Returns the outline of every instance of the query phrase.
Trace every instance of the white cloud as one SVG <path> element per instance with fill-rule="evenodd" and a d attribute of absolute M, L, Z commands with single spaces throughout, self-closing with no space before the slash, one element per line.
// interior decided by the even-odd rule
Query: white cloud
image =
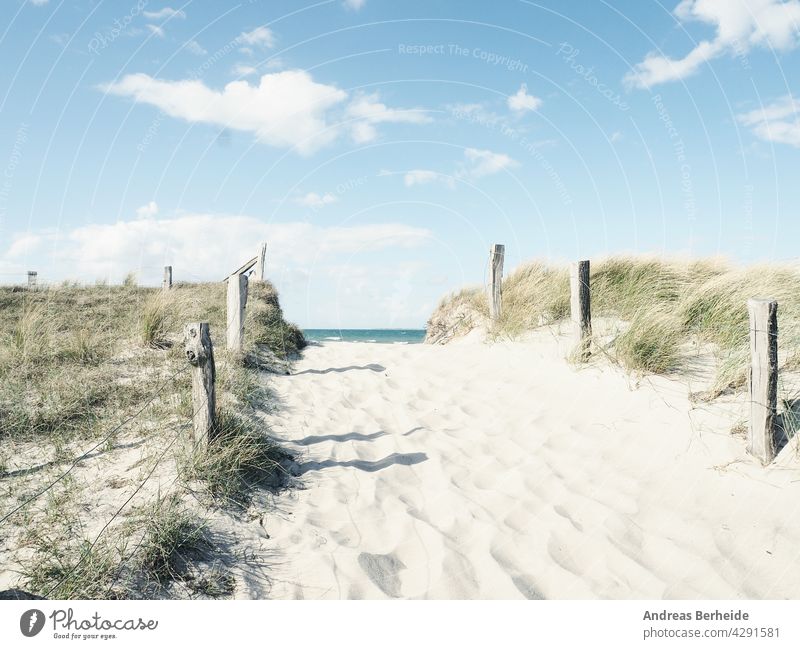
<path fill-rule="evenodd" d="M 611 134 L 610 139 L 611 143 L 614 143 L 622 139 L 623 135 L 620 131 L 615 131 Z"/>
<path fill-rule="evenodd" d="M 737 116 L 737 120 L 742 124 L 752 128 L 753 132 L 760 138 L 767 141 L 788 144 L 800 148 L 800 102 L 791 96 L 786 96 L 764 107 Z"/>
<path fill-rule="evenodd" d="M 484 176 L 491 175 L 503 170 L 518 165 L 516 161 L 506 154 L 497 153 L 487 150 L 481 150 L 473 148 L 467 148 L 464 154 L 468 164 L 464 169 L 464 174 L 474 178 L 479 178 Z"/>
<path fill-rule="evenodd" d="M 234 76 L 238 77 L 242 77 L 254 75 L 258 72 L 257 68 L 253 66 L 241 63 L 236 63 L 232 68 L 231 72 Z"/>
<path fill-rule="evenodd" d="M 270 29 L 264 26 L 261 26 L 249 32 L 243 32 L 237 37 L 237 41 L 246 45 L 260 46 L 261 47 L 270 48 L 274 46 L 275 42 L 274 34 Z"/>
<path fill-rule="evenodd" d="M 535 96 L 528 94 L 527 89 L 527 85 L 523 83 L 515 95 L 509 96 L 507 102 L 509 108 L 513 111 L 518 112 L 535 111 L 541 106 L 542 100 Z"/>
<path fill-rule="evenodd" d="M 483 177 L 495 174 L 501 171 L 519 165 L 516 161 L 506 154 L 472 148 L 464 150 L 464 160 L 460 162 L 456 171 L 450 175 L 427 169 L 415 169 L 404 173 L 404 185 L 409 187 L 437 182 L 441 182 L 451 189 L 455 188 L 457 180 L 473 181 Z"/>
<path fill-rule="evenodd" d="M 676 59 L 654 52 L 649 53 L 624 79 L 629 86 L 648 88 L 661 83 L 683 79 L 697 72 L 705 62 L 727 53 L 744 54 L 754 47 L 772 48 L 786 50 L 797 46 L 800 36 L 800 0 L 682 0 L 673 12 L 679 21 L 696 21 L 715 26 L 716 34 L 712 40 L 704 40 L 682 58 Z"/>
<path fill-rule="evenodd" d="M 40 246 L 44 242 L 44 238 L 41 234 L 21 233 L 12 237 L 12 242 L 6 255 L 8 261 L 13 263 L 18 260 L 23 261 L 40 250 Z"/>
<path fill-rule="evenodd" d="M 154 35 L 160 38 L 164 38 L 165 32 L 162 27 L 150 24 L 145 25 L 149 31 Z"/>
<path fill-rule="evenodd" d="M 274 267 L 294 269 L 345 255 L 362 252 L 372 252 L 395 248 L 413 248 L 426 244 L 432 237 L 430 230 L 398 223 L 321 227 L 304 222 L 266 223 L 252 216 L 216 214 L 184 214 L 170 219 L 137 219 L 109 224 L 91 224 L 60 232 L 46 231 L 18 235 L 7 251 L 0 255 L 0 268 L 17 267 L 21 257 L 42 270 L 41 276 L 54 282 L 68 277 L 87 281 L 105 277 L 112 281 L 120 281 L 129 271 L 136 271 L 144 282 L 157 283 L 160 269 L 168 263 L 174 266 L 177 279 L 190 276 L 193 280 L 218 280 L 252 255 L 257 242 L 268 241 L 268 263 Z"/>
<path fill-rule="evenodd" d="M 381 123 L 412 123 L 417 124 L 428 123 L 432 121 L 421 109 L 391 109 L 381 102 L 376 94 L 358 94 L 347 107 L 346 116 L 357 121 L 351 125 L 351 134 L 355 142 L 361 144 L 374 140 L 377 136 L 377 130 L 374 125 Z"/>
<path fill-rule="evenodd" d="M 317 209 L 333 203 L 337 202 L 338 198 L 334 195 L 330 193 L 326 193 L 322 195 L 315 192 L 310 192 L 305 195 L 294 200 L 296 203 L 302 206 Z"/>
<path fill-rule="evenodd" d="M 428 184 L 438 179 L 440 175 L 438 172 L 430 170 L 420 169 L 416 169 L 408 172 L 404 175 L 404 182 L 405 186 L 410 187 L 414 185 Z"/>
<path fill-rule="evenodd" d="M 196 40 L 192 40 L 185 44 L 187 45 L 184 47 L 191 53 L 198 56 L 202 56 L 208 54 L 207 50 L 200 45 Z"/>
<path fill-rule="evenodd" d="M 181 10 L 177 10 L 170 7 L 166 7 L 156 11 L 144 11 L 143 14 L 146 18 L 153 20 L 158 20 L 172 18 L 178 18 L 182 19 L 186 18 L 185 12 Z"/>
<path fill-rule="evenodd" d="M 305 154 L 310 153 L 333 140 L 337 134 L 336 129 L 329 129 L 326 113 L 328 109 L 344 101 L 348 94 L 333 86 L 316 83 L 306 71 L 295 70 L 279 72 L 262 76 L 258 85 L 252 85 L 245 80 L 229 82 L 222 91 L 212 90 L 201 81 L 162 81 L 143 73 L 128 75 L 117 83 L 108 84 L 104 88 L 108 93 L 132 98 L 138 102 L 156 106 L 168 115 L 192 122 L 201 122 L 255 133 L 262 142 L 275 146 L 297 147 L 298 151 Z"/>
<path fill-rule="evenodd" d="M 365 4 L 367 0 L 344 0 L 344 6 L 349 9 L 356 11 L 360 10 Z"/>
<path fill-rule="evenodd" d="M 49 0 L 29 0 L 29 3 L 35 6 L 43 6 L 47 4 L 48 4 Z"/>
<path fill-rule="evenodd" d="M 151 201 L 148 203 L 136 209 L 137 219 L 148 219 L 153 217 L 157 215 L 159 211 L 158 205 L 155 201 Z"/>
<path fill-rule="evenodd" d="M 348 98 L 348 93 L 334 86 L 315 82 L 307 72 L 300 70 L 289 70 L 262 75 L 257 85 L 241 80 L 230 82 L 220 91 L 209 88 L 201 81 L 168 81 L 156 79 L 144 73 L 127 75 L 119 81 L 101 87 L 108 93 L 131 98 L 138 102 L 153 105 L 171 116 L 193 122 L 201 122 L 254 133 L 262 142 L 274 146 L 296 147 L 301 154 L 309 154 L 334 140 L 343 129 L 336 116 L 329 115 L 329 111 L 343 104 Z M 379 101 L 377 95 L 356 95 L 345 109 L 339 111 L 338 117 L 348 120 L 347 128 L 355 141 L 361 143 L 373 140 L 377 135 L 376 125 L 384 123 L 426 123 L 432 120 L 419 109 L 392 109 Z"/>

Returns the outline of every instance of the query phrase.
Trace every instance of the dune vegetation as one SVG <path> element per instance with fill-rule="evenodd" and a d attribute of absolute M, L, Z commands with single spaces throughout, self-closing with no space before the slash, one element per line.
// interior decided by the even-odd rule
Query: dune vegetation
<path fill-rule="evenodd" d="M 760 267 L 734 268 L 716 261 L 681 262 L 639 258 L 617 257 L 591 264 L 591 293 L 593 318 L 607 318 L 616 324 L 611 335 L 595 341 L 595 348 L 631 371 L 654 373 L 676 372 L 686 368 L 698 346 L 707 345 L 716 359 L 716 378 L 708 397 L 744 387 L 749 359 L 747 298 L 768 297 L 778 299 L 781 359 L 782 367 L 794 369 L 800 357 L 800 275 L 793 269 L 768 265 Z M 461 334 L 481 324 L 488 326 L 490 336 L 515 338 L 534 328 L 561 323 L 570 317 L 568 268 L 533 262 L 517 268 L 503 282 L 503 310 L 498 322 L 488 325 L 488 302 L 483 288 L 468 288 L 443 299 L 428 323 L 429 338 L 433 339 L 451 329 Z"/>
<path fill-rule="evenodd" d="M 225 347 L 225 284 L 177 284 L 169 291 L 138 286 L 132 275 L 121 285 L 65 285 L 32 291 L 9 287 L 0 290 L 0 566 L 16 565 L 17 581 L 1 573 L 0 590 L 11 585 L 55 598 L 168 595 L 179 581 L 182 595 L 225 595 L 230 589 L 230 576 L 199 574 L 189 559 L 206 547 L 203 506 L 247 508 L 249 491 L 257 484 L 277 485 L 273 476 L 287 456 L 272 440 L 257 413 L 270 408 L 270 396 L 259 380 L 258 370 L 266 366 L 278 368 L 306 344 L 299 329 L 284 320 L 275 289 L 270 283 L 250 283 L 243 354 L 229 354 Z M 185 323 L 209 321 L 217 370 L 216 388 L 221 441 L 198 452 L 192 448 L 190 371 L 181 342 Z"/>

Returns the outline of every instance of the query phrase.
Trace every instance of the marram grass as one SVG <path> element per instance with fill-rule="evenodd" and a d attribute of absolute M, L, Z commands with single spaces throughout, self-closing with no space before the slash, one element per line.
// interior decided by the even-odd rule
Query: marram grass
<path fill-rule="evenodd" d="M 611 357 L 630 370 L 657 373 L 680 371 L 688 361 L 686 349 L 690 342 L 711 344 L 717 358 L 717 376 L 711 394 L 744 387 L 749 358 L 747 299 L 754 297 L 771 297 L 778 301 L 781 357 L 796 365 L 800 359 L 800 273 L 795 269 L 771 265 L 735 269 L 717 261 L 680 262 L 628 257 L 616 257 L 591 264 L 592 318 L 605 317 L 616 319 L 621 324 L 620 331 L 604 348 Z M 493 335 L 514 337 L 539 326 L 557 323 L 569 318 L 569 277 L 567 268 L 535 262 L 517 268 L 503 281 L 503 308 L 501 318 L 490 327 Z M 477 321 L 488 313 L 485 292 L 479 288 L 470 288 L 445 298 L 431 318 L 429 327 L 441 327 L 456 310 L 473 306 Z"/>

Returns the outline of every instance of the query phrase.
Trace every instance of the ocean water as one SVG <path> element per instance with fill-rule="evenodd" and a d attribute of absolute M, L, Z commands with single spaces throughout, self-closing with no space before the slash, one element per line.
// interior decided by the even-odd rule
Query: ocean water
<path fill-rule="evenodd" d="M 391 343 L 395 344 L 402 343 L 422 343 L 426 333 L 425 329 L 304 329 L 303 333 L 307 340 L 322 343 L 335 341 L 358 342 Z"/>

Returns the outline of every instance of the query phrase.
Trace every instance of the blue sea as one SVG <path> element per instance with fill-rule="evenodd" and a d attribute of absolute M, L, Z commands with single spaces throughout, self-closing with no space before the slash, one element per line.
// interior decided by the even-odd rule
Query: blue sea
<path fill-rule="evenodd" d="M 336 341 L 386 343 L 422 343 L 426 333 L 425 329 L 304 329 L 303 333 L 307 340 L 322 343 Z"/>

